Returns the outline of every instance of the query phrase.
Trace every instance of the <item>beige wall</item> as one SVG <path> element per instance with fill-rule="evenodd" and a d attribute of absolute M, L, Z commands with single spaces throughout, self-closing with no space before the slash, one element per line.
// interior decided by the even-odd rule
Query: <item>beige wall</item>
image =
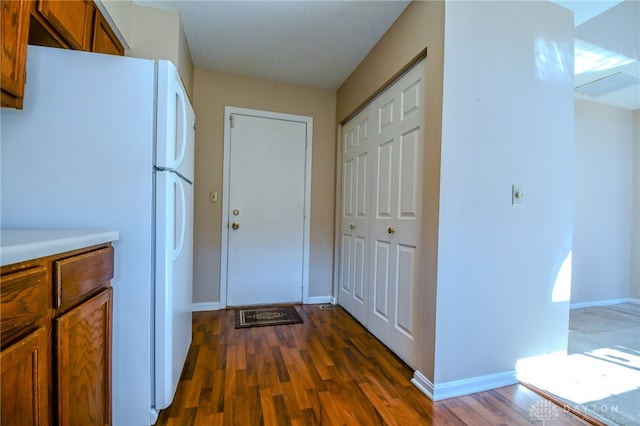
<path fill-rule="evenodd" d="M 329 296 L 332 290 L 335 175 L 335 115 L 336 91 L 303 87 L 233 75 L 196 69 L 194 81 L 194 106 L 197 118 L 195 180 L 194 303 L 214 303 L 219 301 L 220 283 L 220 247 L 222 203 L 209 203 L 209 191 L 218 191 L 220 201 L 224 191 L 222 183 L 224 107 L 229 106 L 308 116 L 313 117 L 313 137 L 311 203 L 309 286 L 309 296 Z"/>
<path fill-rule="evenodd" d="M 423 195 L 423 236 L 421 246 L 421 262 L 419 297 L 420 314 L 419 341 L 417 346 L 422 350 L 418 369 L 432 380 L 434 370 L 435 308 L 438 238 L 438 214 L 440 183 L 440 147 L 442 120 L 444 25 L 444 2 L 412 2 L 403 13 L 338 90 L 336 118 L 338 122 L 342 122 L 419 54 L 422 50 L 427 49 L 426 84 L 427 95 Z"/>
<path fill-rule="evenodd" d="M 129 0 L 124 1 L 104 0 L 103 4 L 129 46 L 125 56 L 153 59 L 168 59 L 176 65 L 190 99 L 193 101 L 193 76 L 194 68 L 188 44 L 185 36 L 179 13 L 150 8 L 134 6 Z"/>

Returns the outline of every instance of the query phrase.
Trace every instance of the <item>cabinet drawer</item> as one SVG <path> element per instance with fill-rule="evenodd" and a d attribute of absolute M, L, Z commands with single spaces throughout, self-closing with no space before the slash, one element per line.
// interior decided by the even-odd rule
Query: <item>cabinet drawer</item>
<path fill-rule="evenodd" d="M 34 329 L 36 324 L 45 316 L 50 308 L 50 285 L 47 279 L 47 268 L 40 266 L 4 275 L 1 277 L 0 290 L 1 295 L 0 302 L 0 336 L 3 346 Z"/>
<path fill-rule="evenodd" d="M 113 247 L 107 247 L 64 259 L 54 261 L 54 308 L 70 307 L 73 302 L 80 299 L 85 295 L 89 294 L 96 289 L 101 287 L 113 277 L 114 269 L 114 251 Z"/>

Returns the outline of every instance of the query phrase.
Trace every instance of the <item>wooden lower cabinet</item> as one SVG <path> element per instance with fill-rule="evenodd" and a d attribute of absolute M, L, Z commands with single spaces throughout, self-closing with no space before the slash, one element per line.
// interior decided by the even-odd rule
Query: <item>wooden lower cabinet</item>
<path fill-rule="evenodd" d="M 96 296 L 65 314 L 54 320 L 56 334 L 55 345 L 57 353 L 56 371 L 57 395 L 57 414 L 59 425 L 105 425 L 111 423 L 111 328 L 112 306 L 112 288 L 107 288 Z"/>
<path fill-rule="evenodd" d="M 1 383 L 0 395 L 2 399 L 0 403 L 2 424 L 18 426 L 49 425 L 50 400 L 49 395 L 49 338 L 47 329 L 43 327 L 32 333 L 28 336 L 0 353 Z"/>
<path fill-rule="evenodd" d="M 114 252 L 110 243 L 2 267 L 0 274 L 0 329 L 2 333 L 0 344 L 0 396 L 1 424 L 39 426 L 57 425 L 102 426 L 111 424 L 111 374 L 113 290 L 109 283 L 113 276 Z"/>

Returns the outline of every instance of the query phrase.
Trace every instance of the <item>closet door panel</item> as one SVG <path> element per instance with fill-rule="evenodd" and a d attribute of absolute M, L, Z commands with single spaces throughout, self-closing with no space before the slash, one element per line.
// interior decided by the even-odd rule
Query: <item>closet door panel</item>
<path fill-rule="evenodd" d="M 371 308 L 370 330 L 411 366 L 417 362 L 416 334 L 419 245 L 421 228 L 423 142 L 424 132 L 423 68 L 419 66 L 411 70 L 373 101 L 377 121 L 374 127 L 378 133 L 373 136 L 373 143 L 376 147 L 375 156 L 372 160 L 376 167 L 372 170 L 376 203 L 375 215 L 371 223 L 372 246 L 376 249 L 375 265 L 370 270 L 377 276 L 374 282 L 376 302 Z"/>
<path fill-rule="evenodd" d="M 368 239 L 356 235 L 355 239 L 354 256 L 355 255 L 353 273 L 354 273 L 353 282 L 353 290 L 352 297 L 362 304 L 364 304 L 367 291 L 367 285 L 366 281 L 367 273 L 366 266 L 368 265 L 367 258 L 368 251 L 367 248 Z"/>
<path fill-rule="evenodd" d="M 373 280 L 374 288 L 373 313 L 387 324 L 389 321 L 389 310 L 390 306 L 389 301 L 391 279 L 390 274 L 391 246 L 387 241 L 376 241 L 373 266 L 374 274 Z"/>
<path fill-rule="evenodd" d="M 377 147 L 377 169 L 375 172 L 376 177 L 375 181 L 376 213 L 376 219 L 391 219 L 394 213 L 393 208 L 394 181 L 393 177 L 394 173 L 394 140 L 390 140 L 382 144 Z"/>
<path fill-rule="evenodd" d="M 369 288 L 368 284 L 370 249 L 369 245 L 370 203 L 370 155 L 369 150 L 371 114 L 372 110 L 369 106 L 343 126 L 342 149 L 343 192 L 342 196 L 340 274 L 339 292 L 338 296 L 340 305 L 366 327 Z"/>
<path fill-rule="evenodd" d="M 420 132 L 415 129 L 401 136 L 400 141 L 399 181 L 397 191 L 399 195 L 399 200 L 398 219 L 417 219 L 418 215 L 420 197 L 419 190 L 422 176 L 419 175 L 420 149 L 418 137 Z"/>

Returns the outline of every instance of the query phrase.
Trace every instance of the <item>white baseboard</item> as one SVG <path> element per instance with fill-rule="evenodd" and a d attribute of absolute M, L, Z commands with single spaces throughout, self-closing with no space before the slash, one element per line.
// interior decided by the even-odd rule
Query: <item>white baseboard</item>
<path fill-rule="evenodd" d="M 313 297 L 309 297 L 307 301 L 305 302 L 308 304 L 321 304 L 332 303 L 333 298 L 330 296 L 315 296 Z"/>
<path fill-rule="evenodd" d="M 621 298 L 617 299 L 612 299 L 596 301 L 577 303 L 570 303 L 570 309 L 576 309 L 588 307 L 607 306 L 619 304 L 624 303 L 629 303 L 640 304 L 640 299 L 630 298 Z"/>
<path fill-rule="evenodd" d="M 192 312 L 209 311 L 213 311 L 220 310 L 220 303 L 218 302 L 208 302 L 206 303 L 193 303 L 192 306 Z"/>
<path fill-rule="evenodd" d="M 519 383 L 515 371 L 506 372 L 488 375 L 453 381 L 435 385 L 425 376 L 418 371 L 415 371 L 411 382 L 420 390 L 428 396 L 431 400 L 436 401 L 449 398 L 457 397 L 474 393 Z"/>
<path fill-rule="evenodd" d="M 209 311 L 214 311 L 218 310 L 223 309 L 220 302 L 208 302 L 204 303 L 192 303 L 192 312 Z M 305 303 L 310 304 L 324 304 L 328 303 L 335 304 L 335 299 L 331 296 L 316 296 L 314 297 L 309 297 Z"/>

